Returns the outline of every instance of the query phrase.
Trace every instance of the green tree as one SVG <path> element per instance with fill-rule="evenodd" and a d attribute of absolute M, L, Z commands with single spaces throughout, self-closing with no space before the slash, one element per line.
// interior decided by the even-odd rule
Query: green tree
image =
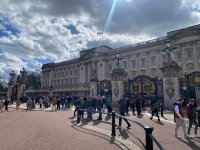
<path fill-rule="evenodd" d="M 39 73 L 33 72 L 32 73 L 27 75 L 27 83 L 26 88 L 29 89 L 39 89 L 41 86 L 41 79 L 39 78 L 41 78 Z"/>
<path fill-rule="evenodd" d="M 4 81 L 1 77 L 0 79 L 0 92 L 6 92 L 8 88 L 7 85 L 6 81 Z"/>

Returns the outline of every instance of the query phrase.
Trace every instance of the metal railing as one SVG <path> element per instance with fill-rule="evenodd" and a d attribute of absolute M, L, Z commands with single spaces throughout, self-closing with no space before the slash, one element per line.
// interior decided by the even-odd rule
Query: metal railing
<path fill-rule="evenodd" d="M 142 128 L 143 130 L 144 128 L 146 139 L 146 144 L 139 138 L 133 133 L 127 130 L 128 133 L 136 138 L 142 145 L 146 150 L 153 150 L 153 142 L 155 143 L 160 150 L 164 150 L 163 146 L 159 143 L 159 142 L 152 134 L 154 128 L 153 127 L 145 126 L 138 122 L 130 119 L 124 116 L 120 115 L 116 113 L 115 112 L 115 111 L 110 112 L 112 113 L 101 113 L 103 114 L 107 114 L 111 115 L 112 119 L 112 122 L 111 123 L 106 121 L 101 121 L 103 122 L 107 122 L 105 123 L 111 124 L 112 129 L 111 130 L 111 136 L 116 136 L 116 127 L 120 128 L 125 130 L 125 129 L 117 125 L 115 121 L 116 117 L 121 117 L 122 119 L 124 118 L 136 124 Z M 84 109 L 80 109 L 80 107 L 77 107 L 77 124 L 80 123 L 81 118 L 81 114 L 80 111 L 82 111 L 86 112 L 88 111 Z M 94 111 L 97 112 L 98 114 L 98 111 Z"/>

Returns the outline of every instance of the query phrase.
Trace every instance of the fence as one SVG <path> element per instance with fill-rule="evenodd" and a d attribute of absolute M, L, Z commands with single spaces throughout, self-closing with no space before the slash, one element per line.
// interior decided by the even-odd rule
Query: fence
<path fill-rule="evenodd" d="M 152 135 L 153 129 L 154 129 L 153 127 L 145 126 L 138 122 L 132 120 L 124 116 L 118 115 L 120 114 L 115 113 L 115 111 L 111 111 L 113 112 L 109 114 L 112 116 L 112 121 L 111 123 L 109 122 L 105 122 L 111 124 L 111 128 L 112 126 L 111 132 L 111 136 L 116 136 L 116 127 L 124 129 L 125 128 L 119 127 L 121 126 L 116 125 L 115 118 L 117 117 L 121 117 L 122 119 L 124 118 L 138 125 L 143 129 L 144 129 L 146 138 L 146 144 L 139 138 L 134 134 L 131 132 L 127 130 L 128 133 L 133 136 L 142 144 L 145 149 L 146 150 L 153 150 L 153 142 L 155 143 L 160 150 L 164 150 L 164 149 L 157 139 Z M 80 123 L 81 118 L 80 111 L 88 112 L 84 109 L 80 109 L 78 106 L 77 108 L 77 124 Z M 102 114 L 108 114 L 110 113 L 104 113 Z M 104 122 L 106 121 L 101 121 Z"/>

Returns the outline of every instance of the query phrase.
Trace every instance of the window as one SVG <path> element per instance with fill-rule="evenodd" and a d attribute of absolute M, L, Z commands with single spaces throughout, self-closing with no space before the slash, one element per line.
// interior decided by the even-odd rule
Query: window
<path fill-rule="evenodd" d="M 197 54 L 198 56 L 196 57 L 200 58 L 200 47 L 197 47 Z"/>
<path fill-rule="evenodd" d="M 55 79 L 56 77 L 56 72 L 54 75 Z"/>
<path fill-rule="evenodd" d="M 109 71 L 112 71 L 112 66 L 113 65 L 109 64 Z"/>
<path fill-rule="evenodd" d="M 188 49 L 186 50 L 187 58 L 188 59 L 192 59 L 193 55 L 191 47 L 190 49 Z"/>
<path fill-rule="evenodd" d="M 60 86 L 60 80 L 57 81 L 57 86 Z"/>
<path fill-rule="evenodd" d="M 68 70 L 66 73 L 66 76 L 68 76 Z"/>
<path fill-rule="evenodd" d="M 145 58 L 141 58 L 141 67 L 145 67 Z"/>
<path fill-rule="evenodd" d="M 62 82 L 61 84 L 63 87 L 64 83 L 64 79 L 62 79 Z"/>
<path fill-rule="evenodd" d="M 75 70 L 75 77 L 77 74 L 77 70 Z"/>
<path fill-rule="evenodd" d="M 152 56 L 151 59 L 151 65 L 156 65 L 156 56 Z"/>
<path fill-rule="evenodd" d="M 135 78 L 137 76 L 137 72 L 135 71 L 133 71 L 132 74 L 132 78 Z"/>
<path fill-rule="evenodd" d="M 136 60 L 132 60 L 132 68 L 136 68 Z"/>
<path fill-rule="evenodd" d="M 64 72 L 62 72 L 62 77 L 64 77 Z"/>
<path fill-rule="evenodd" d="M 181 60 L 182 59 L 182 55 L 181 51 L 178 51 L 176 52 L 177 60 Z"/>
<path fill-rule="evenodd" d="M 126 70 L 127 66 L 127 61 L 124 61 L 124 67 Z"/>
<path fill-rule="evenodd" d="M 73 75 L 72 69 L 70 72 L 71 76 Z"/>
<path fill-rule="evenodd" d="M 68 85 L 68 79 L 66 79 L 66 85 Z"/>
<path fill-rule="evenodd" d="M 70 78 L 70 85 L 72 85 L 72 78 Z"/>
<path fill-rule="evenodd" d="M 77 85 L 77 79 L 76 78 L 74 79 L 75 83 L 73 84 Z"/>

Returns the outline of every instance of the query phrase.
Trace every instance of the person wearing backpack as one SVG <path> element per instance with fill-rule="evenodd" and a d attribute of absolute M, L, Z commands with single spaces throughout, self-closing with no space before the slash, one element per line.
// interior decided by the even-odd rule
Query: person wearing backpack
<path fill-rule="evenodd" d="M 125 116 L 125 114 L 127 111 L 127 102 L 125 96 L 123 95 L 119 102 L 119 112 L 121 116 Z M 126 118 L 123 118 L 124 120 L 127 124 L 127 125 L 128 130 L 131 126 L 131 125 Z M 119 117 L 119 127 L 121 127 L 122 123 L 122 117 Z"/>
<path fill-rule="evenodd" d="M 183 115 L 182 104 L 184 100 L 180 98 L 174 103 L 174 115 L 176 124 L 175 129 L 175 136 L 176 138 L 180 138 L 180 136 L 178 136 L 178 131 L 179 127 L 180 127 L 182 126 L 184 134 L 185 139 L 186 138 L 190 138 L 189 137 L 186 132 L 186 126 L 185 122 L 183 118 Z"/>
<path fill-rule="evenodd" d="M 194 131 L 195 137 L 197 137 L 197 132 L 198 124 L 197 124 L 195 112 L 194 107 L 194 99 L 190 99 L 189 102 L 186 107 L 187 111 L 187 116 L 189 120 L 188 135 L 190 135 L 190 131 L 192 127 L 193 122 L 195 126 Z"/>

